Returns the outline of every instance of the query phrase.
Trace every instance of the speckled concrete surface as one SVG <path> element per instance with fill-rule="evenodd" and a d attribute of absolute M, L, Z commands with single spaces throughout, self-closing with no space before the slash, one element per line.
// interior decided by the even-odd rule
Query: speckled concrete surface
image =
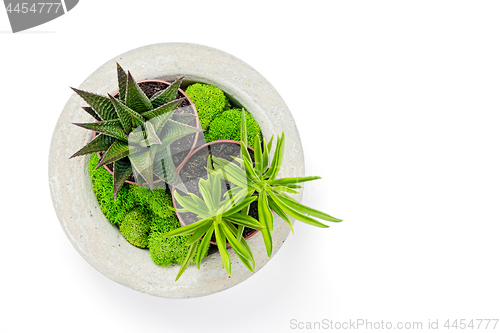
<path fill-rule="evenodd" d="M 91 139 L 91 131 L 73 126 L 72 122 L 89 122 L 93 119 L 80 109 L 86 104 L 74 93 L 62 111 L 52 137 L 49 159 L 49 180 L 52 198 L 59 221 L 70 241 L 87 262 L 107 277 L 125 286 L 151 295 L 169 298 L 188 298 L 204 296 L 225 290 L 245 280 L 253 275 L 239 260 L 231 249 L 232 277 L 228 276 L 222 266 L 218 252 L 204 259 L 200 272 L 194 265 L 189 266 L 180 280 L 174 283 L 179 266 L 161 267 L 154 264 L 149 257 L 149 251 L 134 247 L 123 238 L 116 226 L 112 226 L 103 215 L 95 198 L 87 169 L 88 157 L 68 158 Z M 125 70 L 130 70 L 137 80 L 150 79 L 162 79 L 170 81 L 184 74 L 186 82 L 202 82 L 217 86 L 226 92 L 230 98 L 242 105 L 251 113 L 261 126 L 263 134 L 267 139 L 284 131 L 286 135 L 285 155 L 280 177 L 304 176 L 304 163 L 301 141 L 293 119 L 285 103 L 269 82 L 246 63 L 222 51 L 201 45 L 181 43 L 170 43 L 146 46 L 125 53 L 107 62 L 87 78 L 78 88 L 103 94 L 115 92 L 117 87 L 115 62 L 119 62 Z M 269 261 L 262 238 L 259 234 L 249 240 L 256 262 L 256 272 Z M 274 255 L 289 234 L 289 226 L 275 216 L 277 220 L 273 237 Z"/>

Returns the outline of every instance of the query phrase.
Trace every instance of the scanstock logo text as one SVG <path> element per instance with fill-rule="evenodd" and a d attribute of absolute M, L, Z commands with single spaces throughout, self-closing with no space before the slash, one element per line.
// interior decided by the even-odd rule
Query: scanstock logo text
<path fill-rule="evenodd" d="M 12 30 L 14 33 L 28 29 L 45 23 L 63 15 L 75 7 L 80 0 L 49 0 L 50 2 L 45 2 L 39 0 L 35 1 L 24 0 L 20 1 L 4 0 L 5 7 L 8 15 Z"/>

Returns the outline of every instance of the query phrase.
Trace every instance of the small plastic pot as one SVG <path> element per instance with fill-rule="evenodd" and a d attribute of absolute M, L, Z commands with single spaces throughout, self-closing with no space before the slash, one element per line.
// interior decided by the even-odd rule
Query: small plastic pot
<path fill-rule="evenodd" d="M 200 151 L 210 146 L 213 146 L 217 144 L 225 143 L 236 144 L 240 147 L 240 142 L 232 140 L 216 140 L 218 141 L 213 141 L 202 145 L 190 153 L 182 163 L 178 166 L 177 171 L 180 175 L 182 170 L 188 161 Z M 182 227 L 187 225 L 183 217 L 184 213 L 175 211 Z M 179 203 L 175 199 L 173 194 L 176 190 L 174 186 L 171 190 L 172 194 L 172 200 L 174 208 L 178 209 Z M 258 230 L 252 230 L 252 232 L 245 236 L 245 240 L 247 240 L 259 232 Z M 213 245 L 217 245 L 214 241 L 209 242 Z M 253 151 L 253 148 L 249 147 L 250 150 Z M 182 180 L 182 175 L 181 178 Z M 230 243 L 225 243 L 228 244 Z"/>

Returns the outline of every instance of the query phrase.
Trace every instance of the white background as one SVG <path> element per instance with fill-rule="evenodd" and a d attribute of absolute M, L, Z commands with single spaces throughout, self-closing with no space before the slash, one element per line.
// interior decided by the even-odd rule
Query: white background
<path fill-rule="evenodd" d="M 312 1 L 299 2 L 255 1 L 112 1 L 82 0 L 72 11 L 58 19 L 20 34 L 12 34 L 5 11 L 0 9 L 0 103 L 3 133 L 1 224 L 1 299 L 3 306 L 0 332 L 290 332 L 290 320 L 307 321 L 365 319 L 375 322 L 423 321 L 425 328 L 430 320 L 461 319 L 500 318 L 499 222 L 500 176 L 500 3 L 493 1 Z M 48 154 L 52 132 L 60 113 L 71 94 L 70 86 L 77 86 L 100 65 L 119 54 L 141 46 L 163 42 L 191 42 L 215 47 L 244 60 L 268 79 L 286 101 L 299 128 L 305 153 L 307 175 L 321 175 L 324 179 L 306 186 L 304 202 L 345 220 L 325 230 L 299 224 L 274 259 L 253 277 L 230 290 L 199 299 L 173 300 L 152 297 L 119 285 L 94 270 L 73 248 L 59 224 L 51 202 L 48 183 Z"/>

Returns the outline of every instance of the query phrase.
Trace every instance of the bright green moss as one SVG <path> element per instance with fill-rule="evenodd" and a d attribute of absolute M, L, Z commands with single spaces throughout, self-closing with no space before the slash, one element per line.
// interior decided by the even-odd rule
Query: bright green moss
<path fill-rule="evenodd" d="M 205 133 L 205 138 L 207 142 L 218 140 L 233 140 L 240 141 L 240 133 L 242 110 L 240 109 L 231 109 L 222 113 L 220 117 L 215 118 L 211 123 L 208 133 Z M 247 110 L 246 112 L 247 134 L 249 143 L 252 147 L 256 135 L 258 135 L 262 141 L 262 134 L 259 126 L 255 120 Z"/>
<path fill-rule="evenodd" d="M 108 171 L 103 168 L 95 169 L 98 162 L 98 158 L 96 154 L 93 154 L 88 165 L 94 191 L 97 200 L 105 217 L 113 224 L 118 224 L 119 226 L 125 215 L 136 205 L 133 200 L 133 199 L 129 194 L 129 187 L 126 183 L 119 192 L 115 201 L 113 197 L 113 183 L 112 176 Z"/>
<path fill-rule="evenodd" d="M 178 264 L 182 264 L 187 254 L 189 247 L 184 245 L 190 236 L 181 236 L 166 238 L 162 237 L 165 232 L 181 227 L 177 218 L 173 219 L 156 217 L 153 221 L 151 229 L 151 233 L 149 239 L 149 247 L 152 261 L 157 265 L 168 266 L 174 263 Z M 191 263 L 192 265 L 194 262 L 194 258 Z M 204 258 L 207 254 L 205 252 Z"/>
<path fill-rule="evenodd" d="M 172 198 L 170 194 L 163 189 L 154 189 L 152 192 L 149 188 L 132 185 L 129 188 L 129 193 L 133 198 L 135 202 L 143 206 L 149 210 L 156 215 L 163 218 L 173 218 L 177 219 L 175 213 L 168 207 L 173 207 Z"/>
<path fill-rule="evenodd" d="M 134 185 L 125 184 L 117 195 L 117 200 L 113 200 L 112 175 L 103 168 L 95 170 L 98 160 L 97 155 L 93 154 L 89 162 L 89 170 L 95 194 L 102 211 L 111 224 L 119 224 L 121 233 L 132 245 L 142 248 L 149 247 L 152 261 L 158 265 L 167 266 L 174 264 L 182 264 L 187 254 L 188 248 L 184 244 L 190 236 L 173 237 L 165 239 L 162 235 L 166 232 L 181 227 L 176 214 L 168 208 L 172 206 L 172 199 L 170 194 L 161 189 L 152 190 Z"/>
<path fill-rule="evenodd" d="M 130 211 L 124 218 L 120 226 L 120 230 L 122 234 L 131 244 L 141 248 L 144 248 L 148 246 L 148 242 L 151 225 L 151 221 L 145 209 L 139 206 Z"/>
<path fill-rule="evenodd" d="M 201 126 L 204 130 L 208 129 L 212 120 L 230 107 L 229 101 L 222 91 L 218 88 L 207 84 L 195 83 L 188 87 L 185 92 L 196 106 Z"/>

